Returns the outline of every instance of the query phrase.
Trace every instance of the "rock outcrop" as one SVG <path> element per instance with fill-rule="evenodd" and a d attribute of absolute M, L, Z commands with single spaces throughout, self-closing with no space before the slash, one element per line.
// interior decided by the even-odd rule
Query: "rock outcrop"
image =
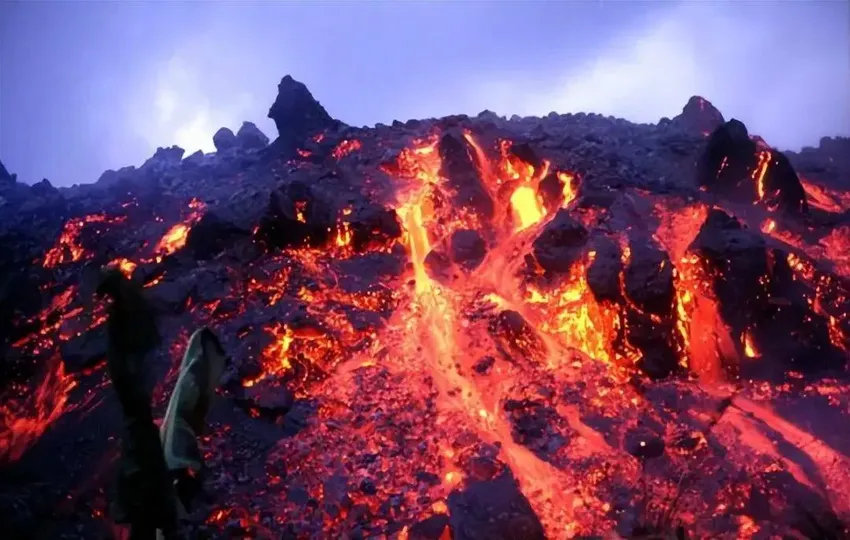
<path fill-rule="evenodd" d="M 304 84 L 287 75 L 278 84 L 278 94 L 268 113 L 268 117 L 274 121 L 278 132 L 278 137 L 274 143 L 275 149 L 280 153 L 286 156 L 293 155 L 303 142 L 311 136 L 339 125 L 313 96 Z"/>

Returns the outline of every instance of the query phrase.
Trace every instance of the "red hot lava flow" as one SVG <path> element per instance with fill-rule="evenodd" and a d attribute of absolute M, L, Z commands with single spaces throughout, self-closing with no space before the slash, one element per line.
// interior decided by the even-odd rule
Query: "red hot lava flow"
<path fill-rule="evenodd" d="M 740 227 L 716 205 L 633 189 L 598 190 L 557 160 L 539 159 L 528 146 L 463 132 L 419 138 L 381 168 L 391 178 L 400 234 L 377 239 L 382 231 L 357 204 L 324 207 L 296 189 L 286 193 L 287 230 L 305 231 L 303 241 L 266 252 L 232 280 L 227 298 L 189 298 L 192 321 L 219 325 L 252 345 L 245 355 L 256 362 L 238 374 L 236 395 L 256 421 L 285 402 L 316 403 L 315 417 L 263 456 L 266 476 L 253 488 L 263 503 L 232 493 L 205 517 L 211 528 L 232 521 L 261 535 L 288 525 L 296 537 L 341 537 L 366 520 L 392 538 L 419 538 L 415 523 L 450 516 L 454 527 L 475 489 L 514 485 L 516 493 L 507 506 L 520 514 L 529 538 L 570 538 L 585 534 L 626 535 L 641 528 L 682 526 L 697 535 L 748 538 L 785 533 L 771 522 L 795 505 L 783 481 L 818 493 L 840 516 L 850 515 L 850 499 L 842 488 L 850 478 L 850 458 L 801 427 L 783 419 L 776 409 L 795 392 L 817 397 L 850 415 L 845 383 L 831 380 L 808 383 L 795 369 L 782 384 L 747 380 L 749 369 L 772 354 L 764 320 L 793 316 L 792 293 L 805 299 L 807 321 L 823 320 L 830 347 L 847 352 L 847 329 L 840 311 L 842 279 L 847 277 L 847 229 L 839 227 L 810 246 L 799 231 L 786 230 L 772 201 L 780 196 L 771 179 L 777 156 L 761 146 L 743 177 L 754 196 L 755 229 Z M 56 359 L 30 399 L 9 400 L 0 411 L 0 458 L 15 461 L 60 415 L 74 408 L 69 399 L 78 381 Z M 68 322 L 81 314 L 74 288 L 61 291 L 32 322 L 41 329 L 14 345 L 41 356 L 102 323 L 102 313 L 81 327 Z M 128 276 L 185 248 L 189 232 L 201 219 L 206 205 L 193 199 L 186 214 L 149 251 L 110 262 Z M 109 221 L 97 215 L 70 221 L 42 264 L 50 268 L 88 258 L 78 239 L 86 223 Z M 404 258 L 399 271 L 366 286 L 343 270 L 367 260 L 373 273 L 381 256 Z M 220 463 L 235 461 L 225 442 L 240 426 L 220 425 L 202 441 L 226 453 L 214 472 L 220 479 L 232 476 Z M 813 184 L 803 184 L 814 206 L 824 211 L 846 208 L 848 201 Z M 743 250 L 720 262 L 706 228 L 714 223 Z M 746 276 L 731 294 L 753 294 L 742 323 L 725 303 L 738 272 Z M 330 156 L 341 162 L 370 143 L 351 138 L 335 144 Z M 789 252 L 767 249 L 748 233 L 794 248 Z M 252 242 L 269 236 L 258 224 Z M 146 283 L 154 294 L 164 277 Z M 724 156 L 717 175 L 733 165 Z M 451 538 L 447 525 L 434 537 Z M 833 264 L 834 273 L 823 272 L 821 262 Z M 290 428 L 289 412 L 278 424 Z M 404 524 L 388 533 L 391 521 Z"/>

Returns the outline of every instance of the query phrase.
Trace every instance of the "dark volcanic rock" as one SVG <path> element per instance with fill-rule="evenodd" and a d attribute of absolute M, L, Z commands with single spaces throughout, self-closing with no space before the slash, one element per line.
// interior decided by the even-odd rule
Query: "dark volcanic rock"
<path fill-rule="evenodd" d="M 810 310 L 808 299 L 816 294 L 795 279 L 787 261 L 787 254 L 780 250 L 768 250 L 762 236 L 757 232 L 746 229 L 734 218 L 719 210 L 712 210 L 690 248 L 701 257 L 714 277 L 713 288 L 719 303 L 720 314 L 733 333 L 734 338 L 749 335 L 763 359 L 771 359 L 769 363 L 752 359 L 735 366 L 726 366 L 741 376 L 775 378 L 781 377 L 786 369 L 809 373 L 843 367 L 847 356 L 834 346 L 829 339 L 828 320 L 823 316 Z M 831 279 L 824 276 L 820 283 L 826 283 Z"/>
<path fill-rule="evenodd" d="M 561 209 L 547 225 L 533 243 L 533 255 L 542 268 L 549 271 L 559 273 L 567 273 L 582 254 L 588 238 L 588 231 L 581 223 L 572 218 L 566 209 Z"/>
<path fill-rule="evenodd" d="M 531 165 L 537 170 L 540 170 L 543 164 L 542 160 L 528 143 L 520 143 L 511 145 L 510 153 L 522 161 Z"/>
<path fill-rule="evenodd" d="M 370 249 L 376 249 L 388 245 L 401 235 L 401 225 L 395 210 L 370 202 L 363 201 L 355 206 L 351 214 L 345 218 L 350 225 L 350 229 L 352 233 L 351 244 L 355 251 L 360 252 Z"/>
<path fill-rule="evenodd" d="M 239 401 L 249 408 L 257 409 L 263 414 L 276 416 L 286 414 L 292 407 L 295 401 L 295 396 L 290 390 L 283 386 L 259 383 L 261 384 L 247 388 L 243 388 Z"/>
<path fill-rule="evenodd" d="M 503 407 L 510 420 L 512 428 L 512 437 L 516 442 L 533 450 L 539 456 L 544 459 L 550 458 L 551 454 L 567 444 L 566 440 L 558 434 L 554 427 L 558 417 L 557 412 L 552 408 L 540 402 L 528 399 L 519 400 L 507 399 Z"/>
<path fill-rule="evenodd" d="M 556 171 L 552 171 L 543 178 L 538 185 L 537 194 L 542 198 L 544 208 L 549 212 L 553 212 L 565 204 L 565 190 L 568 186 L 565 185 L 565 179 L 575 183 L 574 176 L 566 174 Z M 576 187 L 575 185 L 570 185 L 568 191 L 574 192 Z"/>
<path fill-rule="evenodd" d="M 698 164 L 698 185 L 720 192 L 728 192 L 740 186 L 749 191 L 750 200 L 755 200 L 757 196 L 756 188 L 750 177 L 751 173 L 756 167 L 758 157 L 756 143 L 750 139 L 746 126 L 740 120 L 732 119 L 712 131 Z"/>
<path fill-rule="evenodd" d="M 336 122 L 313 96 L 304 84 L 293 79 L 290 75 L 286 75 L 278 85 L 278 94 L 268 113 L 268 117 L 274 121 L 278 132 L 278 139 L 274 142 L 278 150 L 286 155 L 293 154 L 311 134 L 318 133 L 335 126 Z"/>
<path fill-rule="evenodd" d="M 424 264 L 429 276 L 433 279 L 442 282 L 450 278 L 451 276 L 452 263 L 450 258 L 443 252 L 434 248 L 425 256 Z"/>
<path fill-rule="evenodd" d="M 258 150 L 266 147 L 269 143 L 269 139 L 254 123 L 245 121 L 241 126 L 236 135 L 236 137 L 240 146 L 245 149 L 253 149 Z"/>
<path fill-rule="evenodd" d="M 821 137 L 817 148 L 805 147 L 798 153 L 787 151 L 786 155 L 792 163 L 795 169 L 807 177 L 831 188 L 845 191 L 850 190 L 850 163 L 850 137 Z"/>
<path fill-rule="evenodd" d="M 151 289 L 150 288 L 148 294 L 151 302 L 159 311 L 177 313 L 182 312 L 185 307 L 187 301 L 194 289 L 195 285 L 193 281 L 187 279 L 173 280 L 166 279 Z"/>
<path fill-rule="evenodd" d="M 206 260 L 210 259 L 232 245 L 235 241 L 250 236 L 250 232 L 246 231 L 223 219 L 214 211 L 207 211 L 199 222 L 192 227 L 187 236 L 186 245 L 187 249 L 191 250 L 197 260 Z"/>
<path fill-rule="evenodd" d="M 160 172 L 164 166 L 170 166 L 179 165 L 186 150 L 174 145 L 170 147 L 158 147 L 153 156 L 144 162 L 139 170 L 146 170 L 155 169 L 151 172 Z"/>
<path fill-rule="evenodd" d="M 73 372 L 81 370 L 91 366 L 106 358 L 108 343 L 108 339 L 105 324 L 99 327 L 61 343 L 60 350 L 64 364 L 69 371 Z"/>
<path fill-rule="evenodd" d="M 16 183 L 16 178 L 11 174 L 8 171 L 0 160 L 0 185 L 7 185 Z"/>
<path fill-rule="evenodd" d="M 495 362 L 495 358 L 492 356 L 485 356 L 477 361 L 474 365 L 473 368 L 476 372 L 483 375 L 489 373 Z"/>
<path fill-rule="evenodd" d="M 546 348 L 534 328 L 527 322 L 519 312 L 512 310 L 502 310 L 490 323 L 487 330 L 498 339 L 503 350 L 519 353 L 527 359 L 535 358 Z"/>
<path fill-rule="evenodd" d="M 588 285 L 595 298 L 599 301 L 617 301 L 621 300 L 620 283 L 619 277 L 622 270 L 622 264 L 620 248 L 616 241 L 606 236 L 595 236 L 591 240 L 589 249 L 595 253 L 593 260 L 587 270 L 587 279 Z"/>
<path fill-rule="evenodd" d="M 450 511 L 450 521 L 455 540 L 541 540 L 545 537 L 543 527 L 528 501 L 521 492 L 514 478 L 509 473 L 505 473 L 495 479 L 488 481 L 471 481 L 463 491 L 453 491 L 448 498 L 448 504 Z"/>
<path fill-rule="evenodd" d="M 238 143 L 236 136 L 232 131 L 232 130 L 226 127 L 221 127 L 213 136 L 213 142 L 215 147 L 218 152 L 225 152 L 236 147 Z"/>
<path fill-rule="evenodd" d="M 710 134 L 719 126 L 724 123 L 723 115 L 707 100 L 699 96 L 692 96 L 684 107 L 681 114 L 673 118 L 672 122 L 687 131 L 703 134 Z"/>
<path fill-rule="evenodd" d="M 766 246 L 763 238 L 757 233 L 744 228 L 739 221 L 720 210 L 714 208 L 708 215 L 699 232 L 689 249 L 697 254 L 717 276 L 714 282 L 715 293 L 721 304 L 721 311 L 727 323 L 741 332 L 746 328 L 751 316 L 758 311 L 757 306 L 765 300 L 765 292 L 760 280 L 769 273 Z"/>
<path fill-rule="evenodd" d="M 59 192 L 46 178 L 41 181 L 31 186 L 31 194 L 44 198 L 51 197 L 59 196 Z"/>
<path fill-rule="evenodd" d="M 266 213 L 261 219 L 257 237 L 273 246 L 282 248 L 307 244 L 318 246 L 326 244 L 330 237 L 330 232 L 335 225 L 336 217 L 332 202 L 321 196 L 313 187 L 298 179 L 271 193 Z"/>
<path fill-rule="evenodd" d="M 788 158 L 781 151 L 771 150 L 771 160 L 764 179 L 765 190 L 769 196 L 773 193 L 772 198 L 777 201 L 780 209 L 795 215 L 807 214 L 809 210 L 806 194 L 797 174 Z"/>
<path fill-rule="evenodd" d="M 638 427 L 629 430 L 625 435 L 624 446 L 627 452 L 641 460 L 657 458 L 664 454 L 665 446 L 664 441 L 658 435 L 648 428 Z"/>
<path fill-rule="evenodd" d="M 669 314 L 672 308 L 675 292 L 673 280 L 673 267 L 667 253 L 648 240 L 632 241 L 630 247 L 630 257 L 624 275 L 626 293 L 638 308 L 644 312 L 665 315 Z"/>
<path fill-rule="evenodd" d="M 361 252 L 368 249 L 383 247 L 401 235 L 401 227 L 395 211 L 355 194 L 344 198 L 339 196 L 332 187 L 323 187 L 308 184 L 305 180 L 297 179 L 272 192 L 266 211 L 260 220 L 258 237 L 271 247 L 281 248 L 307 245 L 318 247 L 329 243 L 343 223 L 347 223 L 351 236 L 351 245 L 355 251 Z"/>
<path fill-rule="evenodd" d="M 462 229 L 454 232 L 450 240 L 452 259 L 455 263 L 468 270 L 475 269 L 483 260 L 487 251 L 487 247 L 481 235 L 476 230 Z"/>
<path fill-rule="evenodd" d="M 440 172 L 454 192 L 454 203 L 460 207 L 468 209 L 485 219 L 492 219 L 494 210 L 493 202 L 483 183 L 473 157 L 473 153 L 469 145 L 461 134 L 451 131 L 441 137 L 439 144 L 439 150 L 442 163 Z"/>
<path fill-rule="evenodd" d="M 502 470 L 497 461 L 493 458 L 489 456 L 475 456 L 469 459 L 467 466 L 467 471 L 469 476 L 475 480 L 484 481 L 493 480 Z"/>
<path fill-rule="evenodd" d="M 642 355 L 636 363 L 637 367 L 651 379 L 658 380 L 668 377 L 679 369 L 678 363 L 679 359 L 668 338 L 672 328 L 668 326 L 667 330 L 668 335 L 659 335 L 659 329 L 651 324 L 633 325 L 635 329 L 639 328 L 646 332 L 654 332 L 656 337 L 652 337 L 641 343 L 635 337 L 635 332 L 629 332 L 628 336 L 641 351 Z M 644 319 L 640 322 L 648 323 Z"/>
<path fill-rule="evenodd" d="M 408 538 L 411 540 L 441 540 L 449 527 L 449 518 L 444 514 L 437 514 L 418 522 L 411 526 L 408 532 Z"/>
<path fill-rule="evenodd" d="M 797 215 L 808 213 L 808 207 L 805 192 L 793 167 L 787 157 L 777 150 L 763 147 L 749 136 L 746 126 L 734 118 L 713 131 L 698 162 L 697 178 L 699 185 L 724 196 L 747 202 L 763 201 L 786 212 Z"/>

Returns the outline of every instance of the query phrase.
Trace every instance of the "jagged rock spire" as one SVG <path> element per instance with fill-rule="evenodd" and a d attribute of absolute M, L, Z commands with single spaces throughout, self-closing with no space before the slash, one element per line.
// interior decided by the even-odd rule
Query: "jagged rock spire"
<path fill-rule="evenodd" d="M 324 108 L 312 95 L 305 84 L 295 80 L 290 75 L 286 75 L 278 85 L 278 94 L 268 113 L 268 117 L 275 122 L 278 133 L 278 139 L 275 143 L 282 152 L 293 151 L 310 135 L 330 128 L 337 124 Z"/>

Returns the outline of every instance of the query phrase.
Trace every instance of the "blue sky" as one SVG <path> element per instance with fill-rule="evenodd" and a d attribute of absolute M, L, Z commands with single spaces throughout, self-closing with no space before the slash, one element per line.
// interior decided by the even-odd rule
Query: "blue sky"
<path fill-rule="evenodd" d="M 104 169 L 139 164 L 159 146 L 178 144 L 188 151 L 213 149 L 211 136 L 221 125 L 237 129 L 243 120 L 253 121 L 273 139 L 274 125 L 265 117 L 280 78 L 287 73 L 306 84 L 332 115 L 354 126 L 491 109 L 505 115 L 557 112 L 599 112 L 646 123 L 677 114 L 690 95 L 700 94 L 714 102 L 726 117 L 737 117 L 775 146 L 794 149 L 816 143 L 821 136 L 850 133 L 850 3 L 841 1 L 580 2 L 494 1 L 421 2 L 385 1 L 312 2 L 232 1 L 186 2 L 172 1 L 41 1 L 0 3 L 0 159 L 29 184 L 45 177 L 57 185 L 94 182 Z"/>

